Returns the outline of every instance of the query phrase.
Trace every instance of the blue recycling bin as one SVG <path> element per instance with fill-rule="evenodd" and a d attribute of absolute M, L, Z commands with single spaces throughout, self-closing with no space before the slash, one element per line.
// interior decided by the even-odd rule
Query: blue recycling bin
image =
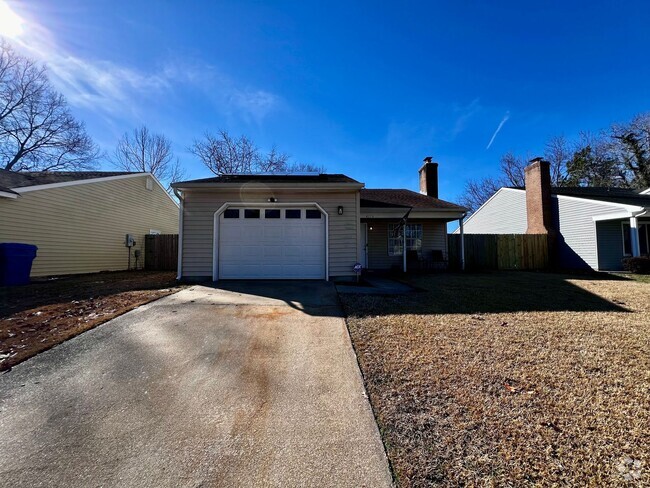
<path fill-rule="evenodd" d="M 30 275 L 32 264 L 37 252 L 37 246 L 29 244 L 17 243 L 0 243 L 0 286 L 24 285 L 30 283 Z"/>

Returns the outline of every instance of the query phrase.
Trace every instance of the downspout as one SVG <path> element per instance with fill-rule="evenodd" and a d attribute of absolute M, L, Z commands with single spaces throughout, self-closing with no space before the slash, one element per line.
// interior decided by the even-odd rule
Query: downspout
<path fill-rule="evenodd" d="M 184 209 L 184 199 L 182 193 L 175 188 L 173 190 L 174 194 L 179 200 L 180 203 L 179 208 L 179 224 L 178 247 L 178 254 L 177 275 L 176 279 L 181 281 L 182 277 L 182 268 L 183 246 L 183 225 L 184 219 L 183 220 Z"/>

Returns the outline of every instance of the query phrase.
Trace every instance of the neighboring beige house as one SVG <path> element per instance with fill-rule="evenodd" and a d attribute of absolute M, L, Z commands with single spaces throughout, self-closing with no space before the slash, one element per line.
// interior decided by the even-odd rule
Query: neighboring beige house
<path fill-rule="evenodd" d="M 32 268 L 31 276 L 45 276 L 86 273 L 110 270 L 123 270 L 136 265 L 135 251 L 139 250 L 138 268 L 144 264 L 144 235 L 152 233 L 178 233 L 179 206 L 150 173 L 99 172 L 15 172 L 0 170 L 0 242 L 18 242 L 38 245 L 38 252 Z M 130 248 L 126 246 L 126 234 L 133 235 L 136 244 Z"/>
<path fill-rule="evenodd" d="M 179 248 L 179 278 L 216 280 L 225 279 L 326 279 L 356 275 L 354 267 L 357 263 L 370 270 L 404 269 L 408 256 L 424 262 L 437 256 L 443 260 L 447 254 L 447 222 L 462 218 L 466 211 L 463 207 L 438 199 L 437 165 L 428 157 L 420 170 L 420 193 L 402 189 L 365 190 L 362 183 L 341 174 L 229 175 L 172 184 L 181 201 L 181 214 Z M 402 252 L 406 240 L 407 256 Z"/>

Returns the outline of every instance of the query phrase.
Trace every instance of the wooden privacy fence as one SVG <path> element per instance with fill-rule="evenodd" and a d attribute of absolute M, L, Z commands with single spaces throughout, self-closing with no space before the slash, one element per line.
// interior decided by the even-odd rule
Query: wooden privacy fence
<path fill-rule="evenodd" d="M 171 271 L 176 271 L 178 262 L 178 234 L 163 234 L 159 235 L 145 235 L 145 270 Z"/>
<path fill-rule="evenodd" d="M 464 235 L 465 243 L 465 270 L 512 270 L 516 269 L 523 270 L 543 269 L 548 267 L 548 236 L 541 234 L 505 234 L 501 235 L 485 234 L 468 234 Z M 461 269 L 461 235 L 451 233 L 448 237 L 449 249 L 449 265 L 451 269 Z"/>

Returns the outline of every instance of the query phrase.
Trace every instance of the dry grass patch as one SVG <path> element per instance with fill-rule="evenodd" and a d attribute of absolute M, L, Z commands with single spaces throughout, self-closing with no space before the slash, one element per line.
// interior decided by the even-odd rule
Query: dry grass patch
<path fill-rule="evenodd" d="M 563 485 L 578 486 L 648 485 L 650 479 L 650 284 L 612 279 L 593 279 L 521 272 L 473 275 L 439 275 L 414 279 L 416 285 L 429 291 L 405 297 L 342 296 L 350 331 L 396 478 L 400 486 L 428 486 L 432 484 L 479 486 Z"/>
<path fill-rule="evenodd" d="M 114 272 L 62 277 L 57 279 L 35 281 L 31 285 L 16 287 L 0 287 L 0 371 L 9 369 L 20 362 L 130 310 L 179 290 L 173 272 L 140 272 Z"/>

